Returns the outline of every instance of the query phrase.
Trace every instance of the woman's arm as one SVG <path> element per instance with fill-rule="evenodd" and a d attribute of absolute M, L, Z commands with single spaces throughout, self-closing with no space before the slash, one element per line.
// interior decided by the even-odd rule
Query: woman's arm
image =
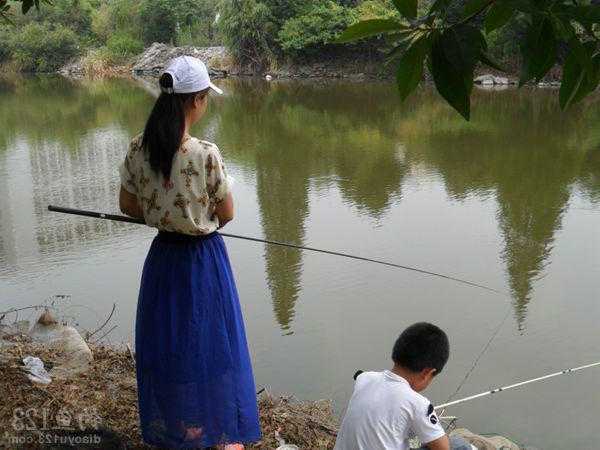
<path fill-rule="evenodd" d="M 143 209 L 139 206 L 138 201 L 136 195 L 132 194 L 126 190 L 121 186 L 119 196 L 119 204 L 121 212 L 131 217 L 138 218 L 144 218 Z"/>
<path fill-rule="evenodd" d="M 233 197 L 230 191 L 223 200 L 218 203 L 215 208 L 214 215 L 218 217 L 219 223 L 219 228 L 223 227 L 234 218 L 234 208 Z"/>

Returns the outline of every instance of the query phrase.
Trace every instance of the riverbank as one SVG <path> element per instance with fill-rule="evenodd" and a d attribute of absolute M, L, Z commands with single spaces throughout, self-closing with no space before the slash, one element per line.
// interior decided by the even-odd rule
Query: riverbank
<path fill-rule="evenodd" d="M 249 65 L 243 66 L 239 65 L 231 53 L 224 47 L 193 47 L 189 46 L 175 47 L 160 43 L 154 43 L 141 54 L 121 65 L 113 65 L 101 60 L 93 52 L 72 61 L 57 71 L 65 76 L 78 77 L 119 76 L 157 76 L 171 59 L 183 55 L 195 56 L 206 62 L 211 77 L 220 78 L 231 76 L 267 76 L 280 79 L 310 78 L 351 79 L 359 80 L 368 79 L 374 80 L 391 79 L 394 75 L 392 66 L 384 66 L 384 60 L 376 53 L 358 55 L 348 52 L 332 52 L 328 54 L 302 58 L 294 61 L 283 61 L 267 70 L 261 67 Z"/>
<path fill-rule="evenodd" d="M 51 443 L 72 441 L 90 445 L 76 448 L 154 448 L 143 445 L 138 424 L 137 392 L 134 356 L 129 346 L 108 347 L 87 342 L 83 345 L 89 349 L 89 360 L 78 358 L 77 364 L 71 364 L 68 374 L 63 370 L 67 362 L 72 362 L 74 344 L 81 346 L 84 339 L 73 333 L 74 328 L 57 324 L 53 319 L 44 318 L 43 323 L 37 322 L 30 332 L 28 321 L 6 326 L 0 325 L 0 433 L 0 448 L 14 448 L 26 444 L 28 448 L 65 448 Z M 290 396 L 274 396 L 263 388 L 258 397 L 263 440 L 247 448 L 270 449 L 278 447 L 284 440 L 303 449 L 332 448 L 336 438 L 338 423 L 329 400 L 301 402 Z M 49 385 L 31 381 L 24 370 L 23 359 L 27 356 L 39 357 L 48 371 L 51 380 Z M 43 334 L 53 336 L 50 340 L 41 343 L 38 337 Z"/>
<path fill-rule="evenodd" d="M 138 423 L 135 358 L 130 346 L 108 347 L 91 343 L 90 333 L 84 338 L 72 327 L 58 323 L 45 311 L 31 329 L 27 321 L 5 325 L 0 318 L 0 396 L 3 400 L 0 410 L 0 447 L 12 448 L 19 447 L 52 449 L 69 448 L 68 442 L 79 448 L 152 448 L 143 444 Z M 286 443 L 301 449 L 333 449 L 339 424 L 330 400 L 298 401 L 292 396 L 273 395 L 263 388 L 258 394 L 261 428 L 264 439 L 246 448 L 265 449 L 279 448 Z M 520 450 L 517 445 L 502 437 L 481 437 L 461 428 L 452 432 L 464 437 L 481 450 Z M 24 364 L 28 357 L 40 358 L 44 369 L 26 371 Z"/>
<path fill-rule="evenodd" d="M 239 77 L 265 77 L 269 79 L 342 79 L 356 81 L 393 80 L 395 76 L 394 64 L 387 64 L 382 54 L 374 50 L 358 53 L 347 50 L 337 51 L 299 58 L 295 60 L 282 61 L 268 69 L 258 66 L 240 66 L 226 47 L 193 47 L 189 46 L 175 47 L 161 43 L 154 43 L 141 54 L 120 65 L 111 64 L 104 61 L 93 51 L 73 61 L 61 68 L 58 72 L 65 76 L 72 77 L 150 77 L 157 77 L 170 60 L 181 55 L 195 56 L 205 61 L 212 78 Z M 507 74 L 481 67 L 476 71 L 475 84 L 483 88 L 504 88 L 518 85 L 518 67 L 511 64 Z M 561 68 L 555 67 L 544 80 L 537 84 L 538 87 L 560 87 Z M 431 75 L 425 70 L 424 81 L 431 82 Z"/>

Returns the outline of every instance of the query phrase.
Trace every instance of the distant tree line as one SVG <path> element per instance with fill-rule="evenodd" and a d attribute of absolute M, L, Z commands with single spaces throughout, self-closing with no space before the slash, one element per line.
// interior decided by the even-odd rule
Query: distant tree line
<path fill-rule="evenodd" d="M 108 63 L 118 64 L 143 51 L 144 47 L 154 42 L 163 42 L 178 45 L 194 45 L 201 46 L 218 44 L 223 41 L 216 27 L 218 4 L 213 0 L 55 0 L 50 2 L 0 0 L 0 63 L 12 63 L 17 70 L 30 71 L 53 71 L 75 56 L 85 54 L 90 51 L 98 58 Z"/>
<path fill-rule="evenodd" d="M 497 70 L 503 70 L 503 62 L 519 60 L 521 85 L 532 80 L 540 82 L 556 64 L 562 67 L 562 82 L 559 99 L 563 109 L 579 101 L 596 89 L 600 80 L 600 54 L 598 50 L 600 7 L 595 0 L 161 0 L 51 0 L 22 0 L 18 1 L 0 0 L 0 16 L 6 23 L 0 27 L 0 63 L 10 61 L 22 70 L 53 70 L 75 55 L 92 50 L 97 58 L 113 63 L 126 60 L 153 42 L 198 46 L 225 43 L 240 62 L 269 67 L 284 58 L 294 58 L 311 53 L 317 54 L 327 48 L 352 48 L 359 54 L 364 46 L 375 47 L 396 63 L 398 87 L 402 100 L 418 87 L 426 67 L 432 75 L 438 92 L 467 120 L 470 116 L 470 99 L 476 65 L 483 64 Z M 12 12 L 19 7 L 24 14 L 20 15 Z"/>
<path fill-rule="evenodd" d="M 256 63 L 265 67 L 283 58 L 294 58 L 308 54 L 316 54 L 325 48 L 349 47 L 333 43 L 347 27 L 360 21 L 375 19 L 403 19 L 391 0 L 115 0 L 55 0 L 51 2 L 35 0 L 10 1 L 0 0 L 0 63 L 11 61 L 16 69 L 31 71 L 52 71 L 74 56 L 93 51 L 95 56 L 111 64 L 123 62 L 154 42 L 201 46 L 226 44 L 242 63 Z M 497 30 L 490 39 L 491 54 L 501 59 L 509 59 L 516 53 L 518 24 L 507 29 Z M 352 45 L 352 49 L 378 42 L 377 37 Z M 432 5 L 432 0 L 419 2 L 419 10 L 424 12 Z"/>

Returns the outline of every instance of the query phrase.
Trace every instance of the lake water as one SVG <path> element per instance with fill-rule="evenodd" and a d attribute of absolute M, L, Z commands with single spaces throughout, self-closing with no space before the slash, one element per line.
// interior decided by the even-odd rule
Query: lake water
<path fill-rule="evenodd" d="M 477 92 L 473 99 L 473 121 L 467 124 L 431 91 L 423 89 L 401 106 L 392 84 L 272 82 L 224 80 L 225 98 L 211 98 L 210 112 L 193 133 L 217 143 L 235 180 L 236 218 L 226 231 L 376 258 L 460 277 L 505 291 L 505 296 L 442 279 L 353 260 L 227 239 L 244 311 L 257 384 L 278 392 L 291 392 L 303 399 L 332 398 L 341 414 L 352 390 L 352 374 L 358 369 L 378 370 L 389 367 L 392 343 L 403 328 L 416 321 L 432 321 L 447 330 L 451 340 L 451 358 L 445 370 L 426 393 L 436 404 L 445 401 L 455 390 L 491 338 L 496 334 L 456 398 L 600 359 L 600 106 L 592 99 L 566 113 L 559 112 L 555 90 Z M 154 230 L 138 226 L 47 212 L 47 204 L 117 212 L 118 168 L 131 137 L 142 129 L 153 100 L 150 88 L 132 80 L 70 81 L 55 77 L 5 79 L 0 84 L 0 310 L 56 301 L 62 316 L 87 331 L 98 327 L 116 304 L 116 313 L 109 326 L 118 326 L 102 340 L 112 343 L 131 342 L 140 273 Z M 501 433 L 519 442 L 544 449 L 597 448 L 596 422 L 600 411 L 600 369 L 596 368 L 467 403 L 448 411 L 460 417 L 460 424 L 481 433 Z M 53 295 L 70 295 L 69 299 L 53 299 Z M 18 318 L 35 317 L 26 310 Z"/>

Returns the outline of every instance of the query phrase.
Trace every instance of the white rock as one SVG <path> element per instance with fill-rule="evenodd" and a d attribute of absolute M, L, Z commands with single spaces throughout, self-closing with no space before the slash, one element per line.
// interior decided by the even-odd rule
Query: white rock
<path fill-rule="evenodd" d="M 494 84 L 494 76 L 490 74 L 485 74 L 487 75 L 482 75 L 477 77 L 474 79 L 474 83 L 479 84 L 488 84 L 486 85 Z"/>
<path fill-rule="evenodd" d="M 49 348 L 54 348 L 58 350 L 61 355 L 55 362 L 55 364 L 49 372 L 52 378 L 57 378 L 64 379 L 85 371 L 89 368 L 89 364 L 93 359 L 91 350 L 79 333 L 75 328 L 56 323 L 45 324 L 38 321 L 31 330 L 29 334 L 33 341 L 43 344 Z"/>

